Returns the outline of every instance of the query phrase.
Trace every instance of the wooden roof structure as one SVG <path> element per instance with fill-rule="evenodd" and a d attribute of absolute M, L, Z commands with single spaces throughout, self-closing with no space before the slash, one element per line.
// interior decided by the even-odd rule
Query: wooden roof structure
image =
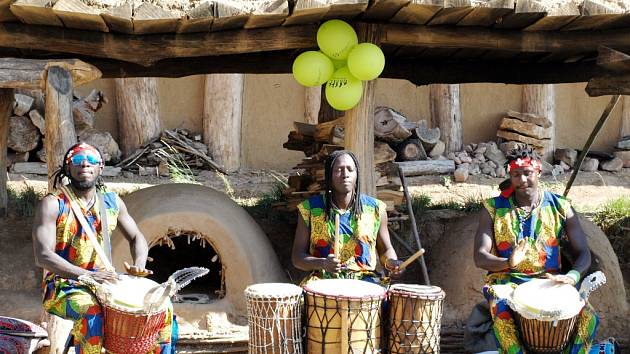
<path fill-rule="evenodd" d="M 386 70 L 380 77 L 406 79 L 418 85 L 434 83 L 497 82 L 516 84 L 582 82 L 606 72 L 596 62 L 598 47 L 603 46 L 630 52 L 630 0 L 252 0 L 248 1 L 220 0 L 159 0 L 150 2 L 67 0 L 0 0 L 0 56 L 37 59 L 60 58 L 77 58 L 98 67 L 105 78 L 150 76 L 171 77 L 213 73 L 290 73 L 293 59 L 302 51 L 316 48 L 316 33 L 319 22 L 332 18 L 346 19 L 357 27 L 369 25 L 387 58 Z"/>

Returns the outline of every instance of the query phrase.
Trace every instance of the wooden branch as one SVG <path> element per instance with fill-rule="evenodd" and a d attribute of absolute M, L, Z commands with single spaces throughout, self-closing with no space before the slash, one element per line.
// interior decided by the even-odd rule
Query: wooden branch
<path fill-rule="evenodd" d="M 588 83 L 585 89 L 589 96 L 594 97 L 606 95 L 630 95 L 630 73 L 625 75 L 605 75 L 592 78 Z"/>
<path fill-rule="evenodd" d="M 7 147 L 9 127 L 9 120 L 13 103 L 13 90 L 2 88 L 0 91 L 0 216 L 5 216 L 7 213 L 8 200 L 7 189 Z"/>
<path fill-rule="evenodd" d="M 11 58 L 0 58 L 0 88 L 44 89 L 46 84 L 47 69 L 53 66 L 61 67 L 68 71 L 77 86 L 93 81 L 101 77 L 101 71 L 92 65 L 77 59 L 55 60 L 42 60 Z"/>
<path fill-rule="evenodd" d="M 597 65 L 614 72 L 630 73 L 630 55 L 604 46 L 600 46 L 598 50 Z"/>
<path fill-rule="evenodd" d="M 181 139 L 178 135 L 173 132 L 168 130 L 164 130 L 164 132 L 167 136 L 176 141 L 191 154 L 198 156 L 216 170 L 226 175 L 226 171 L 206 155 L 200 152 L 196 149 Z"/>

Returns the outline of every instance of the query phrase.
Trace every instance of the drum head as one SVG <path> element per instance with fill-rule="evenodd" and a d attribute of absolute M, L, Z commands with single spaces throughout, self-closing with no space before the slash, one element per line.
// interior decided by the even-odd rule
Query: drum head
<path fill-rule="evenodd" d="M 427 299 L 442 299 L 445 297 L 445 293 L 440 287 L 434 286 L 430 286 L 414 284 L 395 284 L 390 287 L 389 292 L 390 294 L 397 295 L 408 296 L 416 298 Z"/>
<path fill-rule="evenodd" d="M 584 305 L 584 303 L 575 287 L 568 284 L 561 283 L 548 279 L 533 279 L 518 286 L 514 291 L 512 297 L 508 302 L 512 308 L 525 318 L 549 321 L 567 319 L 572 317 L 578 314 Z"/>
<path fill-rule="evenodd" d="M 385 289 L 379 285 L 360 280 L 350 279 L 325 279 L 321 280 L 316 280 L 309 283 L 304 286 L 304 290 L 307 292 L 320 295 L 344 298 L 356 298 L 377 297 L 381 297 L 385 295 Z"/>
<path fill-rule="evenodd" d="M 300 295 L 303 289 L 296 285 L 287 283 L 260 283 L 248 286 L 245 290 L 246 297 L 251 298 L 280 298 L 296 296 Z"/>
<path fill-rule="evenodd" d="M 107 305 L 124 310 L 132 311 L 142 309 L 144 306 L 145 295 L 152 289 L 160 285 L 156 282 L 143 277 L 137 277 L 124 274 L 119 276 L 119 280 L 115 283 L 104 283 L 102 287 L 106 288 L 107 298 L 102 298 L 104 294 L 99 296 L 99 301 Z M 157 298 L 162 294 L 163 289 L 159 289 L 154 297 Z"/>

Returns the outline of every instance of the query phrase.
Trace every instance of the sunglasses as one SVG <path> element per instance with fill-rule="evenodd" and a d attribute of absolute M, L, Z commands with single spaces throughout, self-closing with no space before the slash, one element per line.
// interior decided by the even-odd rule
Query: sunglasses
<path fill-rule="evenodd" d="M 88 164 L 93 165 L 97 165 L 101 164 L 101 160 L 100 157 L 98 157 L 92 154 L 78 154 L 80 155 L 76 155 L 72 156 L 71 160 L 71 164 L 75 166 L 81 166 L 85 160 Z"/>

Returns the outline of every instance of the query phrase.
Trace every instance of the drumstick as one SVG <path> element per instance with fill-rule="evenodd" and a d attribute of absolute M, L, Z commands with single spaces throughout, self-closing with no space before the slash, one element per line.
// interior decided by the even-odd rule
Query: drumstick
<path fill-rule="evenodd" d="M 339 222 L 340 224 L 339 214 L 336 214 L 335 217 L 335 256 L 340 259 L 341 252 L 340 247 L 341 247 L 340 232 L 339 227 L 340 229 Z"/>
<path fill-rule="evenodd" d="M 419 257 L 423 255 L 425 251 L 422 247 L 420 250 L 415 253 L 400 265 L 399 268 L 400 271 L 404 270 L 406 267 Z"/>

